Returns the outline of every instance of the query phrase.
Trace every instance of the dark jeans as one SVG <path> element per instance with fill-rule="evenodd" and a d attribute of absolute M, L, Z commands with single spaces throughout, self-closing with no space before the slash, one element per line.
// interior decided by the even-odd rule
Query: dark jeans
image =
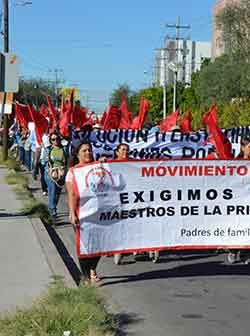
<path fill-rule="evenodd" d="M 39 157 L 40 159 L 41 149 L 39 148 L 38 147 L 34 153 L 33 151 L 33 178 L 36 180 L 38 174 L 40 169 L 40 164 Z"/>
<path fill-rule="evenodd" d="M 38 167 L 40 171 L 40 175 L 41 187 L 43 192 L 47 192 L 48 190 L 47 184 L 45 180 L 45 165 L 44 165 L 40 163 L 39 162 Z"/>
<path fill-rule="evenodd" d="M 19 147 L 19 159 L 22 165 L 23 164 L 25 163 L 25 152 L 24 147 Z"/>
<path fill-rule="evenodd" d="M 31 171 L 32 169 L 32 161 L 31 154 L 31 150 L 27 151 L 25 149 L 25 164 L 28 170 Z"/>
<path fill-rule="evenodd" d="M 79 258 L 79 262 L 81 270 L 81 271 L 83 275 L 86 279 L 90 279 L 90 270 L 95 270 L 97 267 L 97 265 L 101 257 L 94 257 L 92 258 Z"/>

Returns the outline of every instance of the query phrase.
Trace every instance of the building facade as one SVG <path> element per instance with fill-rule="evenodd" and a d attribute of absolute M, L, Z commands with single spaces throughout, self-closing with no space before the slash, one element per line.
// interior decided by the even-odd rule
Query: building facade
<path fill-rule="evenodd" d="M 212 19 L 212 60 L 222 55 L 225 51 L 225 46 L 223 42 L 221 30 L 218 29 L 216 25 L 216 16 L 220 14 L 221 10 L 223 10 L 227 5 L 231 3 L 239 2 L 242 0 L 220 0 L 215 3 L 215 4 L 213 8 Z"/>
<path fill-rule="evenodd" d="M 204 59 L 211 58 L 211 43 L 209 42 L 194 41 L 188 40 L 179 40 L 178 42 L 174 40 L 169 40 L 165 42 L 165 46 L 157 52 L 156 56 L 155 65 L 155 77 L 154 81 L 157 86 L 169 85 L 173 85 L 174 81 L 174 72 L 177 72 L 177 80 L 187 85 L 191 85 L 191 77 L 193 73 L 199 70 Z"/>

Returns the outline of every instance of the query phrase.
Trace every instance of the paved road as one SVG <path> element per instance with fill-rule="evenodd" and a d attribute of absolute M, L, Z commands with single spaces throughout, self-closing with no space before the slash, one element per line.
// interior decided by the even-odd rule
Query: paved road
<path fill-rule="evenodd" d="M 139 260 L 135 263 L 132 256 L 125 257 L 123 265 L 115 266 L 112 258 L 103 257 L 98 268 L 99 273 L 102 278 L 101 290 L 107 297 L 107 301 L 112 310 L 122 317 L 122 335 L 150 336 L 154 335 L 161 336 L 192 336 L 196 335 L 211 336 L 222 336 L 249 335 L 249 330 L 250 270 L 249 266 L 238 264 L 230 266 L 224 265 L 224 254 L 189 252 L 162 255 L 159 263 L 155 264 L 147 260 Z M 62 245 L 61 249 L 65 260 L 70 262 L 72 270 L 77 272 L 74 266 L 75 255 L 74 244 L 74 235 L 72 229 L 67 222 L 65 195 L 62 195 L 60 202 L 60 215 L 58 219 L 58 225 L 55 230 Z"/>

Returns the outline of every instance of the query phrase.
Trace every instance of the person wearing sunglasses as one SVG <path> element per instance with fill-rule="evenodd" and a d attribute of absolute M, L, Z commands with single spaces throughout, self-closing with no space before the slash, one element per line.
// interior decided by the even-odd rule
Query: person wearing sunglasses
<path fill-rule="evenodd" d="M 51 133 L 49 139 L 51 146 L 47 151 L 47 155 L 45 171 L 45 178 L 48 188 L 48 206 L 50 213 L 55 218 L 57 214 L 57 206 L 64 181 L 64 175 L 58 172 L 65 171 L 66 163 L 66 155 L 61 144 L 60 136 L 56 133 Z"/>

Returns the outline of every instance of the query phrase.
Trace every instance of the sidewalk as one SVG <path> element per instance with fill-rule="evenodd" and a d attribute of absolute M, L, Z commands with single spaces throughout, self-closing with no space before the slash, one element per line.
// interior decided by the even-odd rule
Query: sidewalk
<path fill-rule="evenodd" d="M 7 172 L 6 167 L 0 166 L 0 259 L 1 268 L 0 277 L 0 314 L 14 309 L 17 307 L 25 307 L 31 304 L 32 301 L 40 296 L 48 287 L 51 281 L 52 274 L 53 274 L 33 226 L 29 218 L 22 216 L 20 211 L 22 207 L 21 201 L 17 200 L 15 193 L 12 189 L 12 186 L 7 185 L 4 178 Z"/>

